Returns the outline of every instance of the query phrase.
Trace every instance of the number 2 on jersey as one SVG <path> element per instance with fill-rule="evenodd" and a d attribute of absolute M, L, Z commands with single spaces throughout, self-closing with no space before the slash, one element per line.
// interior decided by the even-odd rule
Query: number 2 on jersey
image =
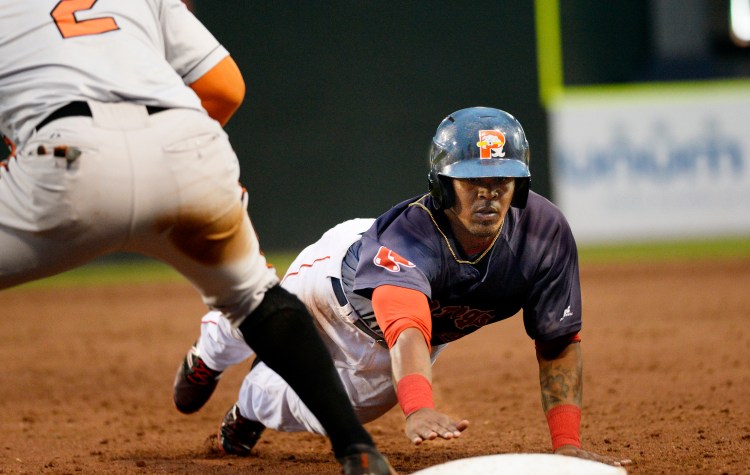
<path fill-rule="evenodd" d="M 91 9 L 98 0 L 61 0 L 50 13 L 64 39 L 73 37 L 98 34 L 119 29 L 119 28 L 113 17 L 92 18 L 86 20 L 78 21 L 75 16 L 78 11 Z"/>

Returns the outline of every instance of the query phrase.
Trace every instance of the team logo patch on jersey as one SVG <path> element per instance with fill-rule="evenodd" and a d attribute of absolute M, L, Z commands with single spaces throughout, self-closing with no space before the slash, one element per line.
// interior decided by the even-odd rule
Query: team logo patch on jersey
<path fill-rule="evenodd" d="M 402 266 L 405 267 L 415 267 L 415 264 L 406 259 L 384 246 L 381 246 L 373 260 L 373 262 L 376 266 L 381 267 L 391 272 L 399 272 Z"/>
<path fill-rule="evenodd" d="M 506 141 L 503 133 L 495 130 L 479 130 L 479 141 L 476 143 L 480 150 L 480 159 L 502 158 L 506 155 L 503 149 Z"/>

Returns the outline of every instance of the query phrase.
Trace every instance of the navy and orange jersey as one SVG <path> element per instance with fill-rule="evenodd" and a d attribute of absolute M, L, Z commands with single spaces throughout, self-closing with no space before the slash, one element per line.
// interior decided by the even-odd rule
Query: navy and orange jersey
<path fill-rule="evenodd" d="M 530 339 L 546 341 L 581 330 L 581 296 L 577 249 L 570 227 L 558 208 L 542 196 L 531 192 L 525 209 L 510 208 L 498 238 L 487 252 L 477 256 L 462 256 L 452 237 L 447 219 L 436 207 L 431 196 L 426 195 L 401 202 L 379 217 L 368 231 L 349 250 L 342 264 L 342 280 L 350 302 L 363 320 L 374 330 L 382 335 L 373 314 L 370 298 L 374 289 L 387 284 L 416 290 L 428 296 L 432 314 L 432 346 L 458 339 L 486 325 L 512 317 L 522 310 L 525 329 Z"/>

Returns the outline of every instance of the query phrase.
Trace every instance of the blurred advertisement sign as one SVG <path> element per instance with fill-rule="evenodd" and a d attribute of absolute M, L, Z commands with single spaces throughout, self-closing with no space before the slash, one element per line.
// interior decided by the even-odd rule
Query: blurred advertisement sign
<path fill-rule="evenodd" d="M 674 92 L 657 88 L 638 92 L 572 97 L 567 95 L 550 108 L 550 147 L 553 193 L 554 200 L 566 215 L 579 243 L 648 241 L 653 240 L 745 235 L 750 234 L 750 88 L 722 91 L 694 90 L 687 88 Z"/>

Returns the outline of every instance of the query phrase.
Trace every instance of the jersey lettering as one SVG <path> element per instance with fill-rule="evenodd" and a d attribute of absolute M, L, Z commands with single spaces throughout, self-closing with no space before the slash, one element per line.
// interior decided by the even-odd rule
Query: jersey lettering
<path fill-rule="evenodd" d="M 455 327 L 460 330 L 465 330 L 469 329 L 472 331 L 493 322 L 495 317 L 493 312 L 469 307 L 470 306 L 445 306 L 441 308 L 438 304 L 431 306 L 432 317 L 441 319 L 444 318 L 450 319 Z"/>
<path fill-rule="evenodd" d="M 377 266 L 385 269 L 391 272 L 400 272 L 401 266 L 408 267 L 415 267 L 415 264 L 406 259 L 384 246 L 381 246 L 373 260 L 373 263 Z"/>
<path fill-rule="evenodd" d="M 77 20 L 75 14 L 80 11 L 91 9 L 98 0 L 61 0 L 50 13 L 63 38 L 69 38 L 88 35 L 94 35 L 120 29 L 115 20 L 111 17 L 94 18 L 81 21 Z"/>

